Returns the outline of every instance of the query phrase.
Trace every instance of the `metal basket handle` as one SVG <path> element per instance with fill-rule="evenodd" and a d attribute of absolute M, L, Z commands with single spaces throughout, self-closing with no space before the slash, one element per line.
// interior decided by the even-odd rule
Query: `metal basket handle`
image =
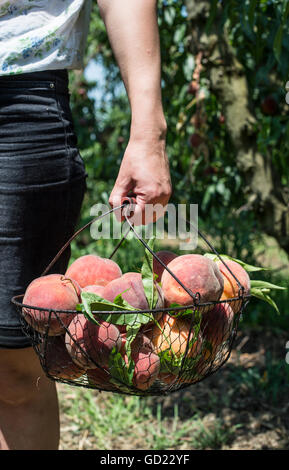
<path fill-rule="evenodd" d="M 134 234 L 144 246 L 153 256 L 170 274 L 193 299 L 195 304 L 200 302 L 200 293 L 194 293 L 183 284 L 167 266 L 151 249 L 142 237 L 137 233 L 132 224 L 127 216 L 126 212 L 132 212 L 135 203 L 135 199 L 127 197 L 125 203 L 126 201 L 126 209 L 124 212 L 124 216 L 130 228 Z M 245 291 L 244 287 L 217 251 L 201 231 L 194 226 L 191 222 L 186 219 L 184 219 L 198 234 L 205 242 L 211 250 L 218 258 L 230 273 L 236 281 L 239 289 L 239 297 L 243 297 Z M 127 235 L 126 233 L 125 235 L 119 244 L 117 249 Z M 113 255 L 116 251 L 116 248 L 113 253 Z"/>
<path fill-rule="evenodd" d="M 41 276 L 46 275 L 67 248 L 76 237 L 93 223 L 118 210 L 125 209 L 123 212 L 124 217 L 129 227 L 124 235 L 114 249 L 109 258 L 111 259 L 126 238 L 129 232 L 133 231 L 134 234 L 143 245 L 152 255 L 170 274 L 181 287 L 191 296 L 194 306 L 200 302 L 200 293 L 194 293 L 181 282 L 177 277 L 157 255 L 153 251 L 143 239 L 136 231 L 128 215 L 132 215 L 136 201 L 134 197 L 124 197 L 121 205 L 111 209 L 99 216 L 95 217 L 76 232 L 65 244 L 59 251 L 44 271 Z M 213 246 L 202 233 L 199 229 L 196 229 L 192 223 L 185 219 L 185 222 L 191 226 L 205 242 L 211 250 L 220 260 L 236 281 L 239 288 L 239 297 L 243 297 L 245 290 L 243 286 Z"/>

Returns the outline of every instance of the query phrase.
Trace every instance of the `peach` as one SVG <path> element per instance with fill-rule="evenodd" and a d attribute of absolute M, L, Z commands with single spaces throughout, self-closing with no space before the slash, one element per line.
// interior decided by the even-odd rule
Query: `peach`
<path fill-rule="evenodd" d="M 158 354 L 164 351 L 168 351 L 169 353 L 178 357 L 182 356 L 186 351 L 188 340 L 194 341 L 189 347 L 187 353 L 187 357 L 193 357 L 200 353 L 202 346 L 202 338 L 199 333 L 195 339 L 194 327 L 192 328 L 190 333 L 190 320 L 173 317 L 165 313 L 159 321 L 160 328 L 155 324 L 146 325 L 142 332 L 151 340 L 154 347 L 154 352 Z"/>
<path fill-rule="evenodd" d="M 149 338 L 145 335 L 141 333 L 138 333 L 136 337 L 131 344 L 132 356 L 142 349 L 142 350 L 146 350 L 149 352 L 153 352 L 153 345 Z"/>
<path fill-rule="evenodd" d="M 36 308 L 30 308 L 24 307 L 23 311 L 26 320 L 34 329 L 43 334 L 48 330 L 48 336 L 55 336 L 63 334 L 67 325 L 69 324 L 75 313 L 56 313 L 54 311 L 75 310 L 77 304 L 81 302 L 80 295 L 80 288 L 75 280 L 60 274 L 50 274 L 52 275 L 43 276 L 32 281 L 27 288 L 23 300 L 23 304 L 28 306 L 41 308 L 46 310 L 43 311 Z"/>
<path fill-rule="evenodd" d="M 233 310 L 228 303 L 221 303 L 215 305 L 213 309 L 206 312 L 203 315 L 201 323 L 201 328 L 203 339 L 209 341 L 214 352 L 218 346 L 229 339 L 233 326 L 234 314 Z"/>
<path fill-rule="evenodd" d="M 78 378 L 82 376 L 85 372 L 85 370 L 78 367 L 72 360 L 66 348 L 64 338 L 63 336 L 59 336 L 55 337 L 48 337 L 46 342 L 42 343 L 40 350 L 43 355 L 44 359 L 44 367 L 49 375 L 51 375 L 55 378 L 60 379 L 73 380 Z"/>
<path fill-rule="evenodd" d="M 68 328 L 66 335 L 66 346 L 69 353 L 75 363 L 81 367 L 88 369 L 95 368 L 99 366 L 104 367 L 108 367 L 109 356 L 113 348 L 119 351 L 122 343 L 121 340 L 120 333 L 116 326 L 98 319 L 99 325 L 96 324 L 89 320 L 87 320 L 83 314 L 78 314 L 73 319 Z"/>
<path fill-rule="evenodd" d="M 225 300 L 234 298 L 239 296 L 239 287 L 237 282 L 225 265 L 222 261 L 219 260 L 216 262 L 223 277 L 224 282 L 224 286 L 222 294 L 220 300 Z M 238 280 L 240 284 L 244 287 L 244 294 L 247 295 L 250 293 L 250 279 L 248 274 L 242 266 L 238 263 L 232 260 L 224 259 L 224 261 L 228 267 L 232 272 Z M 236 313 L 240 310 L 241 306 L 241 300 L 237 300 L 229 303 L 234 312 Z"/>
<path fill-rule="evenodd" d="M 135 366 L 133 378 L 133 385 L 137 388 L 141 390 L 145 390 L 149 389 L 156 379 L 159 373 L 160 369 L 160 361 L 159 356 L 154 353 L 150 351 L 146 348 L 137 348 L 134 352 L 132 349 L 132 358 L 135 363 Z"/>
<path fill-rule="evenodd" d="M 140 273 L 126 273 L 120 278 L 112 281 L 104 287 L 102 296 L 108 301 L 113 302 L 116 297 L 121 294 L 122 298 L 130 305 L 136 309 L 144 310 L 148 310 L 149 308 L 142 281 L 142 277 Z M 156 286 L 158 294 L 158 301 L 156 307 L 161 308 L 163 307 L 163 303 L 162 294 L 160 290 Z"/>
<path fill-rule="evenodd" d="M 141 273 L 135 272 L 127 272 L 122 275 L 123 278 L 131 278 L 137 280 L 141 278 Z"/>
<path fill-rule="evenodd" d="M 132 273 L 128 273 L 124 275 L 119 279 L 112 280 L 111 282 L 104 287 L 103 293 L 103 297 L 108 301 L 113 302 L 116 297 L 121 294 L 123 299 L 129 303 L 133 307 L 143 310 L 148 309 L 148 305 L 144 290 L 140 273 L 135 273 L 133 276 Z"/>
<path fill-rule="evenodd" d="M 94 293 L 102 297 L 102 293 L 104 288 L 104 286 L 100 285 L 89 285 L 91 286 L 87 286 L 82 289 L 82 292 L 87 292 Z"/>
<path fill-rule="evenodd" d="M 169 263 L 168 267 L 173 273 L 183 284 L 187 288 L 194 294 L 200 293 L 200 302 L 203 303 L 214 301 L 218 301 L 222 294 L 224 285 L 223 277 L 216 263 L 210 259 L 198 254 L 180 255 Z M 174 279 L 168 271 L 164 270 L 161 280 L 162 287 L 165 298 L 169 304 L 176 303 L 180 305 L 193 305 L 193 299 L 189 293 Z"/>
<path fill-rule="evenodd" d="M 168 385 L 173 385 L 171 384 L 177 385 L 181 383 L 192 383 L 194 379 L 193 374 L 194 373 L 190 374 L 193 375 L 189 378 L 177 377 L 179 376 L 168 372 L 161 372 L 158 377 L 160 380 Z"/>
<path fill-rule="evenodd" d="M 175 253 L 165 250 L 161 251 L 158 251 L 156 254 L 161 261 L 166 265 L 168 265 L 170 261 L 171 261 L 177 257 Z M 153 258 L 153 271 L 157 276 L 156 280 L 159 282 L 161 281 L 161 277 L 163 272 L 165 269 L 159 261 L 154 257 Z"/>
<path fill-rule="evenodd" d="M 135 352 L 141 349 L 145 349 L 149 351 L 153 352 L 153 345 L 149 338 L 142 333 L 141 332 L 137 334 L 136 338 L 132 341 L 131 346 L 131 350 Z M 121 349 L 120 351 L 121 353 L 125 353 L 126 335 L 126 333 L 121 333 L 122 343 Z"/>
<path fill-rule="evenodd" d="M 90 254 L 82 256 L 75 260 L 70 266 L 66 272 L 66 275 L 71 277 L 76 280 L 81 287 L 92 285 L 102 285 L 115 279 L 121 277 L 122 273 L 120 267 L 113 261 L 109 259 L 103 258 L 99 256 Z"/>
<path fill-rule="evenodd" d="M 160 360 L 158 356 L 153 352 L 153 346 L 150 340 L 143 334 L 139 333 L 131 344 L 131 358 L 135 365 L 134 369 L 133 378 L 133 385 L 141 390 L 148 390 L 155 381 L 159 373 L 160 369 Z M 120 351 L 127 367 L 129 364 L 128 356 L 124 348 Z"/>

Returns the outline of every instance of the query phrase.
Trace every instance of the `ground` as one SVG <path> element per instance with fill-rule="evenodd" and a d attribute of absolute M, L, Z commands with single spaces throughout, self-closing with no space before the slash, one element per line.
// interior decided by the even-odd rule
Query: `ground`
<path fill-rule="evenodd" d="M 230 358 L 219 371 L 197 384 L 165 397 L 138 398 L 122 396 L 105 392 L 98 392 L 58 383 L 61 411 L 61 442 L 60 449 L 99 449 L 103 450 L 122 449 L 156 449 L 231 449 L 253 450 L 266 449 L 287 449 L 289 445 L 289 377 L 289 365 L 285 362 L 286 350 L 285 345 L 289 339 L 285 332 L 241 328 L 236 339 Z"/>

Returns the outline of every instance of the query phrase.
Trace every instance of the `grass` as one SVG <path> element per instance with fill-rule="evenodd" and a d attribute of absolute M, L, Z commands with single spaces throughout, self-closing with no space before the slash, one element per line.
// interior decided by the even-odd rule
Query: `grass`
<path fill-rule="evenodd" d="M 136 397 L 129 397 L 112 394 L 99 394 L 90 390 L 81 391 L 77 389 L 69 401 L 61 399 L 62 412 L 70 423 L 70 433 L 73 433 L 75 438 L 83 434 L 87 436 L 87 440 L 93 443 L 93 448 L 104 450 L 121 449 L 128 449 L 132 448 L 139 449 L 164 450 L 169 449 L 221 449 L 223 445 L 229 444 L 236 427 L 227 428 L 219 417 L 205 423 L 193 409 L 186 419 L 180 419 L 178 404 L 174 404 L 172 417 L 163 416 L 162 405 L 153 406 L 152 399 Z M 133 435 L 133 447 L 132 442 Z"/>
<path fill-rule="evenodd" d="M 280 360 L 273 359 L 271 353 L 267 352 L 265 356 L 265 367 L 259 368 L 256 366 L 246 369 L 241 366 L 237 366 L 231 374 L 230 379 L 236 392 L 238 393 L 241 386 L 244 393 L 254 397 L 260 401 L 266 401 L 276 406 L 284 393 L 288 396 L 289 388 L 289 367 L 285 360 L 286 352 L 284 348 L 284 357 Z"/>

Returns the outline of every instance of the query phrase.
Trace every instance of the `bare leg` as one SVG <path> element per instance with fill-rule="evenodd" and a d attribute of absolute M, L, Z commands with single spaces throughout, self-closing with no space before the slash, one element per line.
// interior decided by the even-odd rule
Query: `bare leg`
<path fill-rule="evenodd" d="M 41 367 L 37 355 L 31 347 L 23 349 L 0 349 L 0 450 L 57 450 L 59 443 L 59 416 L 58 403 L 55 383 L 46 377 Z"/>

